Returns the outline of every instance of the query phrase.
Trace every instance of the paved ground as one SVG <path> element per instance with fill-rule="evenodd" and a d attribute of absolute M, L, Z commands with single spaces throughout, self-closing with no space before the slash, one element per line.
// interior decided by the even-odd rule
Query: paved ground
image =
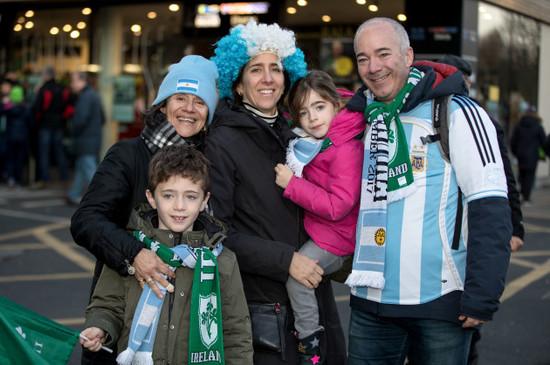
<path fill-rule="evenodd" d="M 88 252 L 74 244 L 68 230 L 70 217 L 75 208 L 64 205 L 61 189 L 33 190 L 28 189 L 10 190 L 0 186 L 0 294 L 26 307 L 67 326 L 78 330 L 82 330 L 84 309 L 87 304 L 94 260 Z M 527 230 L 526 245 L 520 252 L 513 254 L 509 270 L 506 290 L 502 299 L 503 303 L 493 322 L 484 326 L 479 347 L 481 364 L 520 365 L 550 365 L 550 235 L 550 189 L 541 187 L 534 192 L 533 206 L 524 207 L 525 225 Z M 336 298 L 345 332 L 347 333 L 349 313 L 349 290 L 341 284 L 334 284 Z M 80 347 L 76 346 L 69 364 L 79 364 Z"/>

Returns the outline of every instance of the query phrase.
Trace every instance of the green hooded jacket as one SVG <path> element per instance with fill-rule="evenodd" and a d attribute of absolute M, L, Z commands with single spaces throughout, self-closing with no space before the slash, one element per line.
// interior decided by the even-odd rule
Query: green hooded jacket
<path fill-rule="evenodd" d="M 135 309 L 139 301 L 142 290 L 137 280 L 131 276 L 124 277 L 108 267 L 104 266 L 90 304 L 86 310 L 86 327 L 95 326 L 104 329 L 108 334 L 105 345 L 121 352 L 127 347 L 130 330 Z M 253 364 L 253 355 L 250 318 L 235 254 L 225 246 L 218 258 L 223 327 L 223 339 L 226 364 Z M 186 267 L 176 268 L 176 277 L 173 281 L 175 288 L 174 293 L 167 293 L 160 316 L 152 355 L 155 364 L 187 364 L 190 320 L 191 296 L 194 270 Z M 142 204 L 132 211 L 127 227 L 129 231 L 141 230 L 149 237 L 170 247 L 180 244 L 186 244 L 192 247 L 199 247 L 204 244 L 208 247 L 212 247 L 225 238 L 226 228 L 220 221 L 205 213 L 201 213 L 195 222 L 193 231 L 179 233 L 158 229 L 158 218 L 156 211 L 147 204 Z"/>

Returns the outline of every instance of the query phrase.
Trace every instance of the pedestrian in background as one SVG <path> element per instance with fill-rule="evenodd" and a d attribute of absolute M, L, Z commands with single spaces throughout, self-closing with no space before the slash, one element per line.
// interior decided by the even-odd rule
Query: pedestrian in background
<path fill-rule="evenodd" d="M 513 154 L 517 157 L 519 170 L 519 178 L 520 190 L 523 203 L 527 205 L 531 205 L 531 194 L 535 181 L 536 168 L 540 157 L 540 150 L 544 148 L 546 135 L 542 125 L 542 118 L 538 115 L 534 106 L 530 106 L 522 116 L 519 122 L 514 129 L 511 140 L 511 147 Z"/>
<path fill-rule="evenodd" d="M 23 172 L 27 161 L 29 148 L 28 141 L 33 121 L 30 109 L 25 103 L 23 88 L 10 79 L 4 79 L 3 83 L 7 83 L 10 90 L 8 98 L 5 98 L 0 106 L 0 112 L 5 119 L 6 129 L 5 133 L 7 152 L 6 166 L 8 186 L 10 188 L 18 187 L 22 186 L 23 180 Z"/>
<path fill-rule="evenodd" d="M 43 85 L 39 89 L 32 109 L 34 114 L 37 128 L 38 160 L 38 168 L 39 176 L 38 187 L 46 186 L 51 182 L 50 171 L 50 155 L 53 151 L 59 173 L 59 177 L 62 182 L 68 182 L 68 170 L 67 159 L 63 145 L 63 140 L 66 124 L 66 120 L 69 108 L 69 91 L 65 86 L 55 81 L 55 72 L 54 68 L 50 66 L 45 66 L 42 72 Z"/>
<path fill-rule="evenodd" d="M 90 182 L 98 166 L 98 161 L 102 138 L 102 127 L 104 123 L 104 114 L 99 94 L 95 91 L 89 81 L 87 73 L 83 72 L 73 72 L 70 86 L 72 91 L 77 97 L 71 126 L 72 146 L 72 150 L 75 160 L 75 171 L 71 188 L 68 192 L 65 198 L 68 205 L 77 205 L 84 189 Z"/>

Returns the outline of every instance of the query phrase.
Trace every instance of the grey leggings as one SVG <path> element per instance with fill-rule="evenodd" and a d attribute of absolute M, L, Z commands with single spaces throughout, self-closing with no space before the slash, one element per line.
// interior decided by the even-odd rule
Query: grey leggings
<path fill-rule="evenodd" d="M 289 276 L 286 286 L 295 318 L 295 328 L 298 333 L 298 337 L 302 339 L 324 328 L 319 325 L 319 311 L 314 289 L 307 288 L 296 280 Z M 324 271 L 324 275 L 330 274 L 339 270 L 343 263 L 349 256 L 337 256 L 321 248 L 313 241 L 309 239 L 301 248 L 299 252 L 312 259 L 319 260 L 318 264 Z"/>

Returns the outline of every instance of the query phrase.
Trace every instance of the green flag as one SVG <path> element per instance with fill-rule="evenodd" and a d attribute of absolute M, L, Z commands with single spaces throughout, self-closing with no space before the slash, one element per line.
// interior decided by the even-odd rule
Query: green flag
<path fill-rule="evenodd" d="M 0 296 L 0 364 L 31 364 L 35 365 L 46 364 L 67 364 L 79 337 L 79 332 L 59 324 L 41 315 Z"/>

